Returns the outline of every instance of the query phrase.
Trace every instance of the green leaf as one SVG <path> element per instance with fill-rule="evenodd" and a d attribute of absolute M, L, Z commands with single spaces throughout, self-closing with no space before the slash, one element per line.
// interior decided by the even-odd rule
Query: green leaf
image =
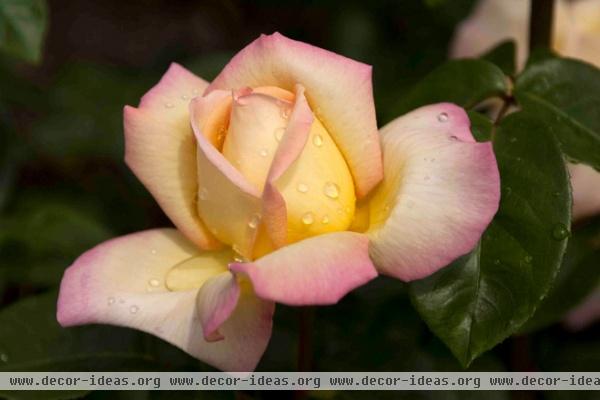
<path fill-rule="evenodd" d="M 47 6 L 45 0 L 2 0 L 0 3 L 0 50 L 12 55 L 23 59 L 32 63 L 39 63 L 41 59 L 43 42 L 47 27 Z"/>
<path fill-rule="evenodd" d="M 439 102 L 451 102 L 466 108 L 471 108 L 487 98 L 505 95 L 508 91 L 506 77 L 500 68 L 485 60 L 466 59 L 449 61 L 436 69 L 414 86 L 395 108 L 397 115 L 401 115 L 418 107 Z"/>
<path fill-rule="evenodd" d="M 499 211 L 474 250 L 433 275 L 409 285 L 413 303 L 432 331 L 443 340 L 463 365 L 467 366 L 477 357 L 512 334 L 531 317 L 552 284 L 558 271 L 567 242 L 571 206 L 569 180 L 562 155 L 557 144 L 545 135 L 546 124 L 532 116 L 522 113 L 514 113 L 503 120 L 494 139 L 494 148 L 499 166 L 503 190 Z"/>
<path fill-rule="evenodd" d="M 531 112 L 548 121 L 548 131 L 557 137 L 566 155 L 571 159 L 588 164 L 600 170 L 600 111 L 600 70 L 591 65 L 577 60 L 557 58 L 545 58 L 540 61 L 530 64 L 516 82 L 514 94 L 518 102 L 523 109 Z"/>
<path fill-rule="evenodd" d="M 511 40 L 507 40 L 502 42 L 480 57 L 483 59 L 491 62 L 500 68 L 507 76 L 513 76 L 516 71 L 516 47 L 515 42 Z"/>
<path fill-rule="evenodd" d="M 597 241 L 600 236 L 600 219 L 583 228 L 570 238 L 560 271 L 552 288 L 545 299 L 532 318 L 520 329 L 520 333 L 527 333 L 538 330 L 558 321 L 571 309 L 578 305 L 592 292 L 600 285 L 600 270 L 597 265 L 600 257 Z"/>
<path fill-rule="evenodd" d="M 467 111 L 471 124 L 471 131 L 473 135 L 478 142 L 483 142 L 491 140 L 491 136 L 493 125 L 492 121 L 486 116 L 478 112 L 474 111 Z"/>

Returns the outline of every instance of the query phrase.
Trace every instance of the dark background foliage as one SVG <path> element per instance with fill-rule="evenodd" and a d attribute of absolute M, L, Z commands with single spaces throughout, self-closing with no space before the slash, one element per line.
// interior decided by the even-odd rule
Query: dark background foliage
<path fill-rule="evenodd" d="M 39 64 L 31 64 L 5 53 L 0 59 L 0 370 L 211 370 L 207 366 L 151 336 L 120 328 L 94 326 L 64 330 L 54 320 L 56 289 L 64 270 L 80 253 L 108 238 L 148 228 L 171 225 L 158 206 L 123 163 L 122 105 L 136 105 L 142 94 L 161 77 L 171 61 L 176 61 L 210 81 L 234 53 L 262 33 L 278 32 L 373 65 L 375 94 L 380 126 L 405 111 L 412 85 L 447 59 L 448 45 L 456 24 L 469 13 L 473 0 L 332 1 L 134 0 L 49 0 L 47 9 L 48 29 Z M 318 308 L 315 323 L 315 370 L 328 371 L 428 371 L 463 370 L 450 351 L 430 331 L 411 304 L 406 286 L 397 280 L 379 278 L 346 297 L 338 306 Z M 598 324 L 576 334 L 565 330 L 556 317 L 545 323 L 546 328 L 510 338 L 472 363 L 468 370 L 503 371 L 543 370 L 550 371 L 597 369 L 600 353 Z M 299 309 L 278 306 L 273 339 L 258 369 L 262 371 L 296 370 Z M 108 393 L 70 394 L 92 399 L 109 398 L 155 399 L 166 396 L 160 393 Z M 508 398 L 508 393 L 441 393 L 444 398 Z M 368 397 L 429 399 L 430 393 L 374 393 Z M 313 393 L 314 398 L 366 398 L 366 393 Z M 180 398 L 231 398 L 229 394 L 183 393 Z M 562 398 L 561 393 L 542 394 L 514 393 L 510 396 Z M 35 398 L 23 393 L 0 393 L 7 398 Z M 36 398 L 68 398 L 66 393 L 47 393 Z M 282 394 L 247 393 L 251 397 L 278 397 Z M 30 54 L 24 58 L 35 61 L 37 56 Z"/>

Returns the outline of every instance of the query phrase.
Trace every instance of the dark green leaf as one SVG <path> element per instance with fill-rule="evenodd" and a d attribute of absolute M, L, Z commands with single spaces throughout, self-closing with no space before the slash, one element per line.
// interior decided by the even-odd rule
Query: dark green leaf
<path fill-rule="evenodd" d="M 577 232 L 569 241 L 563 263 L 554 285 L 534 315 L 521 329 L 521 333 L 526 333 L 538 330 L 560 320 L 567 311 L 581 303 L 600 283 L 600 270 L 598 266 L 600 256 L 597 241 L 600 237 L 600 221 L 596 221 Z"/>
<path fill-rule="evenodd" d="M 455 103 L 468 109 L 488 98 L 505 94 L 508 90 L 506 78 L 501 69 L 487 61 L 466 59 L 450 61 L 437 68 L 412 88 L 396 107 L 396 114 L 400 115 L 424 105 L 445 101 Z"/>
<path fill-rule="evenodd" d="M 47 11 L 46 0 L 2 0 L 0 3 L 0 49 L 9 54 L 33 63 L 38 63 L 41 59 L 43 40 L 46 32 L 47 22 Z"/>
<path fill-rule="evenodd" d="M 515 42 L 510 39 L 499 44 L 483 55 L 481 58 L 491 62 L 500 68 L 506 75 L 511 76 L 515 74 L 516 70 L 516 49 Z"/>
<path fill-rule="evenodd" d="M 517 79 L 514 94 L 522 108 L 548 121 L 548 131 L 556 136 L 561 144 L 564 152 L 571 159 L 588 164 L 600 170 L 600 70 L 591 65 L 576 60 L 555 58 L 546 58 L 541 61 L 530 65 Z"/>
<path fill-rule="evenodd" d="M 491 120 L 486 116 L 478 112 L 474 111 L 467 111 L 471 124 L 471 131 L 476 140 L 480 142 L 489 141 L 491 137 L 492 130 L 493 124 Z"/>
<path fill-rule="evenodd" d="M 567 243 L 571 204 L 568 176 L 563 159 L 557 144 L 545 135 L 545 124 L 524 113 L 515 113 L 503 120 L 495 137 L 494 147 L 500 170 L 503 191 L 499 211 L 474 250 L 428 278 L 412 283 L 410 289 L 413 303 L 433 332 L 444 341 L 463 365 L 468 365 L 474 359 L 512 334 L 530 318 L 554 281 Z"/>

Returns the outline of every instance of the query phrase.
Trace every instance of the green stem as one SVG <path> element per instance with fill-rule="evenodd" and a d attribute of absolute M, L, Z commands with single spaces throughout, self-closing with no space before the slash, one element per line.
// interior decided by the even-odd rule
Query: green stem
<path fill-rule="evenodd" d="M 552 31 L 554 7 L 554 0 L 531 0 L 529 27 L 529 52 L 541 47 L 543 48 L 550 49 L 552 44 Z"/>

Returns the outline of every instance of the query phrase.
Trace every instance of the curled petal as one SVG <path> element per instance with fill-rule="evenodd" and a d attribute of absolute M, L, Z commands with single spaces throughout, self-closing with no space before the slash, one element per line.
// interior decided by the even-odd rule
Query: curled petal
<path fill-rule="evenodd" d="M 248 371 L 254 369 L 267 345 L 271 331 L 273 304 L 261 300 L 253 296 L 246 296 L 240 300 L 234 310 L 218 329 L 225 339 L 213 343 L 205 341 L 199 317 L 198 289 L 171 292 L 167 289 L 165 281 L 168 271 L 175 266 L 198 255 L 196 247 L 174 229 L 158 229 L 128 235 L 105 242 L 83 254 L 66 271 L 62 280 L 57 309 L 57 320 L 64 327 L 93 323 L 111 324 L 133 328 L 153 334 L 171 343 L 197 358 L 223 370 L 234 371 Z"/>
<path fill-rule="evenodd" d="M 374 192 L 370 202 L 370 224 L 367 234 L 371 240 L 370 253 L 380 272 L 408 281 L 426 277 L 472 249 L 497 211 L 500 197 L 499 173 L 491 143 L 476 143 L 470 133 L 468 116 L 461 108 L 449 103 L 441 103 L 420 108 L 393 121 L 381 130 L 385 173 L 383 182 Z"/>
<path fill-rule="evenodd" d="M 229 272 L 224 272 L 209 279 L 198 292 L 197 300 L 200 319 L 203 329 L 205 341 L 217 341 L 225 338 L 218 330 L 221 325 L 227 320 L 235 309 L 240 296 L 240 288 L 233 274 Z"/>
<path fill-rule="evenodd" d="M 164 211 L 178 228 L 190 240 L 203 249 L 216 249 L 221 245 L 208 231 L 198 215 L 195 205 L 195 200 L 197 193 L 196 166 L 196 149 L 194 137 L 189 121 L 188 103 L 191 98 L 205 90 L 207 83 L 177 64 L 172 64 L 159 83 L 142 98 L 139 108 L 126 106 L 124 110 L 125 152 L 125 161 L 138 178 L 151 193 Z"/>
<path fill-rule="evenodd" d="M 207 225 L 211 228 L 213 234 L 222 241 L 231 245 L 235 251 L 248 258 L 252 257 L 252 250 L 256 236 L 256 223 L 251 221 L 260 218 L 261 204 L 260 192 L 209 142 L 202 132 L 202 123 L 199 116 L 207 97 L 194 99 L 190 105 L 192 124 L 198 145 L 197 160 L 197 178 L 199 183 L 198 206 L 198 212 Z"/>
<path fill-rule="evenodd" d="M 380 181 L 383 173 L 382 168 L 381 152 L 377 130 L 372 90 L 371 67 L 328 51 L 300 42 L 289 39 L 276 33 L 269 36 L 262 36 L 237 54 L 210 85 L 207 92 L 219 89 L 226 90 L 234 90 L 244 87 L 276 86 L 290 91 L 294 90 L 295 83 L 305 86 L 308 101 L 322 123 L 332 136 L 346 160 L 354 179 L 357 195 L 362 198 Z"/>
<path fill-rule="evenodd" d="M 351 232 L 337 232 L 313 237 L 282 248 L 250 263 L 230 263 L 230 271 L 246 275 L 252 283 L 255 292 L 260 298 L 290 305 L 334 304 L 350 291 L 376 277 L 377 273 L 368 255 L 368 240 L 364 235 Z"/>

